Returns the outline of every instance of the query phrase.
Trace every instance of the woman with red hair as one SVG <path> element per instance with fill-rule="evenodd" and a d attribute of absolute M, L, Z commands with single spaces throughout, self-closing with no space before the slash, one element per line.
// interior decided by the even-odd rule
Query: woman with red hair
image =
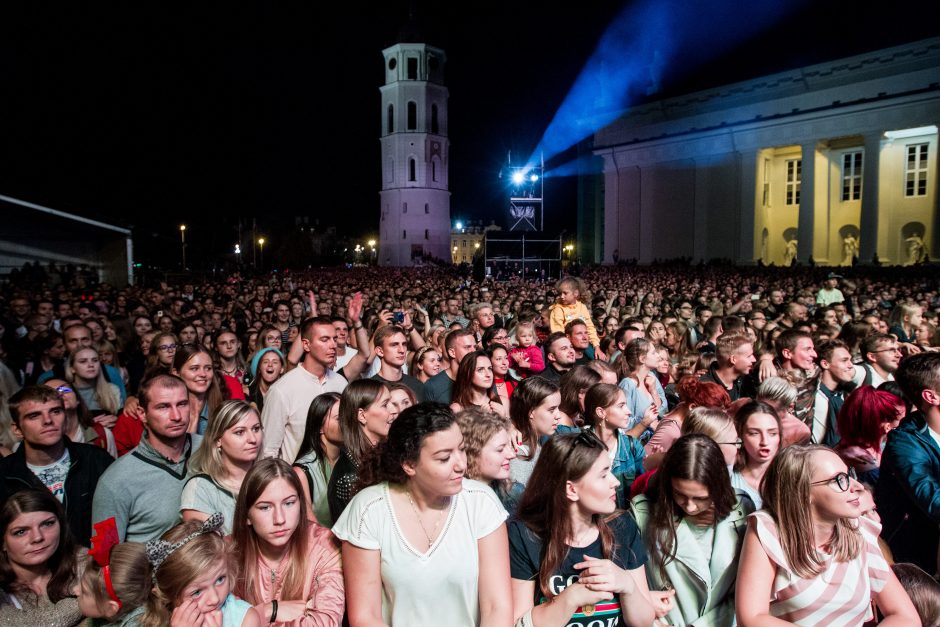
<path fill-rule="evenodd" d="M 682 423 L 692 409 L 696 407 L 713 407 L 726 409 L 730 403 L 730 398 L 727 392 L 718 384 L 711 382 L 704 382 L 693 376 L 685 376 L 678 382 L 677 391 L 680 402 L 671 412 L 661 419 L 659 425 L 651 438 L 644 447 L 647 455 L 645 465 L 648 470 L 657 467 L 665 453 L 681 435 Z"/>
<path fill-rule="evenodd" d="M 854 469 L 859 481 L 871 485 L 877 484 L 882 451 L 888 432 L 897 427 L 904 412 L 903 403 L 899 404 L 899 399 L 890 393 L 876 389 L 868 384 L 858 388 L 847 397 L 837 416 L 837 425 L 841 439 L 834 449 L 840 456 L 849 468 Z"/>

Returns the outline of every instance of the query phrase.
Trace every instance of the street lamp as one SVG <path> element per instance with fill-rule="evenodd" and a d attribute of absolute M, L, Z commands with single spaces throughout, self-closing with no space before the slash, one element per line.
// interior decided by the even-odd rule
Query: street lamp
<path fill-rule="evenodd" d="M 373 263 L 374 263 L 376 254 L 376 240 L 374 239 L 370 239 L 367 243 L 371 250 L 372 255 L 371 255 Z"/>
<path fill-rule="evenodd" d="M 179 228 L 181 235 L 181 242 L 182 262 L 182 266 L 185 271 L 186 268 L 186 244 L 185 237 L 186 225 L 182 223 Z"/>
<path fill-rule="evenodd" d="M 266 241 L 264 237 L 260 237 L 258 240 L 260 251 L 260 266 L 263 271 L 264 268 L 263 251 L 263 247 Z"/>

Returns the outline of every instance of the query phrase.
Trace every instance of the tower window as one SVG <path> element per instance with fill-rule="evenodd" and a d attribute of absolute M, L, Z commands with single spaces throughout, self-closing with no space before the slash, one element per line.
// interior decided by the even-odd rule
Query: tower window
<path fill-rule="evenodd" d="M 843 156 L 842 171 L 842 186 L 841 199 L 843 202 L 848 201 L 859 200 L 861 196 L 862 172 L 862 151 L 846 153 Z"/>
<path fill-rule="evenodd" d="M 407 239 L 407 231 L 405 230 L 403 230 L 403 234 L 402 239 Z"/>
<path fill-rule="evenodd" d="M 394 106 L 390 103 L 387 110 L 387 133 L 390 134 L 394 132 Z"/>
<path fill-rule="evenodd" d="M 418 70 L 418 59 L 410 56 L 407 60 L 407 80 L 417 80 Z"/>
<path fill-rule="evenodd" d="M 800 205 L 800 200 L 801 172 L 802 164 L 800 159 L 786 160 L 786 205 Z"/>
<path fill-rule="evenodd" d="M 407 214 L 408 206 L 406 201 L 404 204 L 403 202 L 403 209 L 402 213 L 405 214 Z"/>
<path fill-rule="evenodd" d="M 906 146 L 907 159 L 905 167 L 905 197 L 927 196 L 928 150 L 928 143 L 921 144 L 914 144 Z"/>
<path fill-rule="evenodd" d="M 429 230 L 427 229 L 425 229 L 424 233 L 424 237 L 427 241 L 429 238 Z"/>
<path fill-rule="evenodd" d="M 430 213 L 429 208 L 429 204 L 427 203 L 425 203 L 425 214 L 429 214 Z"/>
<path fill-rule="evenodd" d="M 414 182 L 416 181 L 416 162 L 414 158 L 409 158 L 409 181 Z"/>
<path fill-rule="evenodd" d="M 438 109 L 436 104 L 432 104 L 431 111 L 431 132 L 436 134 L 439 133 Z"/>
<path fill-rule="evenodd" d="M 409 101 L 407 104 L 407 130 L 416 130 L 417 126 L 417 104 L 413 101 Z"/>
<path fill-rule="evenodd" d="M 436 168 L 437 163 L 436 159 L 433 159 L 431 164 L 432 166 L 432 181 L 437 181 L 437 166 Z"/>

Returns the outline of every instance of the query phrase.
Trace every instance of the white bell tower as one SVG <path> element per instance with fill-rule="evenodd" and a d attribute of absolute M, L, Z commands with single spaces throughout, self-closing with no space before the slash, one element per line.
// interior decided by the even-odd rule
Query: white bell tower
<path fill-rule="evenodd" d="M 444 51 L 422 43 L 399 43 L 383 50 L 386 80 L 381 89 L 382 132 L 381 136 L 382 184 L 380 195 L 380 229 L 379 264 L 385 266 L 409 266 L 427 255 L 443 260 L 450 260 L 450 193 L 448 189 L 449 148 L 447 104 L 449 93 L 443 82 L 443 74 L 446 57 Z"/>

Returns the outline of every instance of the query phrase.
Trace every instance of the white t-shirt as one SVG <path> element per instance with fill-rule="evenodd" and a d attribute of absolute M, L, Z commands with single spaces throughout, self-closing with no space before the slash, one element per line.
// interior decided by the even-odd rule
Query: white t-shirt
<path fill-rule="evenodd" d="M 65 483 L 70 466 L 70 455 L 66 448 L 61 458 L 51 465 L 43 466 L 37 466 L 27 463 L 27 467 L 50 491 L 60 502 L 64 502 L 65 488 Z"/>
<path fill-rule="evenodd" d="M 465 478 L 462 490 L 453 499 L 443 530 L 427 553 L 421 553 L 409 544 L 402 533 L 391 502 L 388 484 L 384 483 L 368 487 L 355 495 L 331 530 L 336 537 L 362 549 L 381 551 L 381 563 L 383 620 L 391 627 L 444 624 L 455 627 L 478 625 L 480 618 L 478 588 L 479 562 L 477 541 L 493 532 L 503 524 L 508 515 L 493 491 L 483 483 Z"/>

